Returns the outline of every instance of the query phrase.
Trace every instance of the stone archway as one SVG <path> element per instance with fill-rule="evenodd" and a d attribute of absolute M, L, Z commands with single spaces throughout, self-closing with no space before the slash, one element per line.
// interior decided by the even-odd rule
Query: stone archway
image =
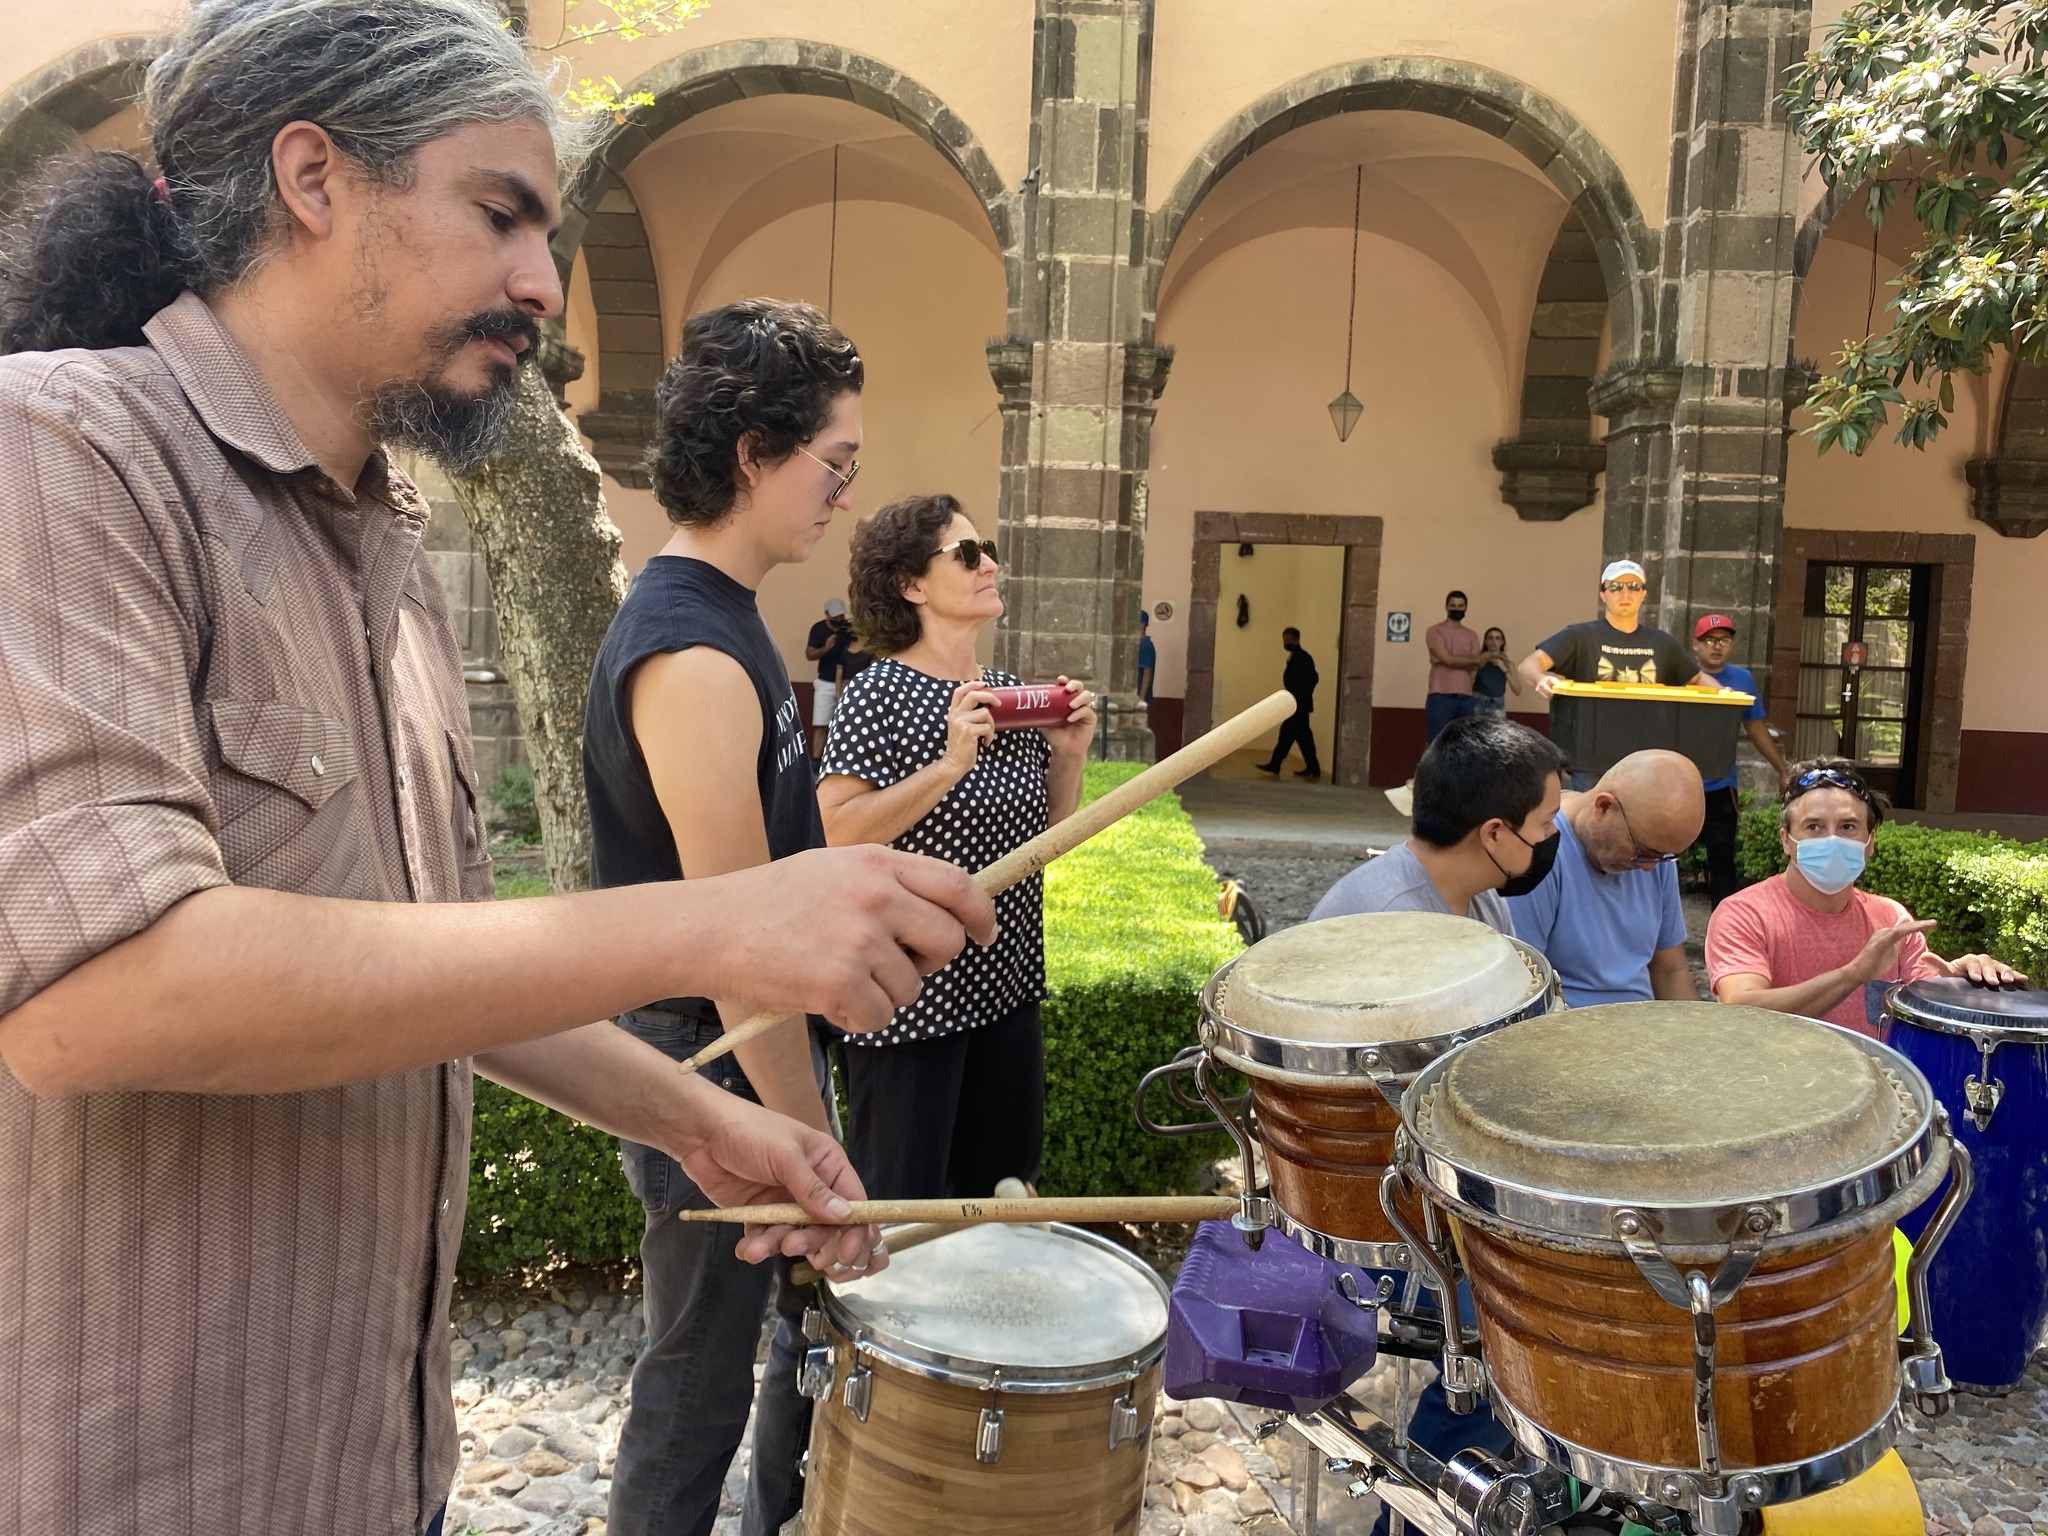
<path fill-rule="evenodd" d="M 840 47 L 805 40 L 781 38 L 738 41 L 690 52 L 659 64 L 623 88 L 655 99 L 605 140 L 564 198 L 564 223 L 553 248 L 565 281 L 578 249 L 585 251 L 598 318 L 600 402 L 579 419 L 604 469 L 622 484 L 645 487 L 647 480 L 641 457 L 654 429 L 654 388 L 665 355 L 654 265 L 640 213 L 623 179 L 627 165 L 671 130 L 700 113 L 743 100 L 780 94 L 815 96 L 847 101 L 900 124 L 930 145 L 958 172 L 986 214 L 1004 262 L 1009 329 L 1014 333 L 1020 324 L 1020 208 L 973 131 L 930 90 L 887 64 Z"/>
<path fill-rule="evenodd" d="M 1534 165 L 1571 205 L 1571 214 L 1590 238 L 1603 282 L 1615 365 L 1626 364 L 1653 353 L 1659 239 L 1644 221 L 1621 170 L 1590 133 L 1559 105 L 1514 79 L 1479 65 L 1428 58 L 1383 58 L 1341 64 L 1291 82 L 1238 113 L 1198 153 L 1150 221 L 1146 299 L 1148 322 L 1153 317 L 1166 260 L 1193 212 L 1214 186 L 1249 154 L 1301 126 L 1343 113 L 1379 110 L 1423 112 L 1460 121 L 1500 139 Z"/>
<path fill-rule="evenodd" d="M 159 40 L 153 36 L 127 36 L 100 39 L 79 48 L 0 93 L 0 210 L 10 206 L 54 158 L 73 148 L 79 138 L 129 106 L 139 94 L 145 69 L 158 50 Z"/>
<path fill-rule="evenodd" d="M 1606 445 L 1592 441 L 1591 394 L 1608 305 L 1596 247 L 1575 209 L 1568 209 L 1555 237 L 1541 277 L 1524 356 L 1519 427 L 1516 437 L 1495 445 L 1492 462 L 1502 473 L 1502 499 L 1526 521 L 1558 521 L 1594 502 L 1597 477 L 1606 466 Z"/>

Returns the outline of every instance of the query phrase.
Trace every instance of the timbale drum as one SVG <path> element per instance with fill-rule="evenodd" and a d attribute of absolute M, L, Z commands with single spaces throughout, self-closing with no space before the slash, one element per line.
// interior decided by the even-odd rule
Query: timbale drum
<path fill-rule="evenodd" d="M 1928 1274 L 1932 1320 L 1950 1375 L 1958 1385 L 1997 1395 L 2021 1382 L 2048 1319 L 2048 993 L 2029 989 L 1988 990 L 1961 978 L 1939 978 L 1896 986 L 1887 994 L 1888 1042 L 1921 1069 L 1948 1110 L 1974 1165 L 1977 1189 Z M 1917 1237 L 1920 1221 L 1908 1220 L 1906 1230 Z"/>
<path fill-rule="evenodd" d="M 1167 1292 L 1159 1277 L 1128 1251 L 1077 1228 L 986 1225 L 952 1233 L 894 1258 L 884 1272 L 846 1285 L 821 1285 L 821 1306 L 806 1321 L 815 1340 L 804 1362 L 804 1390 L 818 1400 L 807 1462 L 804 1526 L 808 1536 L 948 1536 L 968 1530 L 999 1536 L 1128 1536 L 1137 1529 L 1166 1328 Z"/>
<path fill-rule="evenodd" d="M 1456 1045 L 1550 1010 L 1558 999 L 1554 975 L 1541 953 L 1480 923 L 1447 914 L 1393 912 L 1351 915 L 1301 925 L 1268 937 L 1220 969 L 1204 988 L 1201 1001 L 1202 1040 L 1213 1058 L 1247 1076 L 1279 1224 L 1313 1251 L 1344 1263 L 1403 1267 L 1403 1240 L 1381 1208 L 1380 1181 L 1393 1156 L 1400 1092 L 1418 1070 Z"/>
<path fill-rule="evenodd" d="M 1481 1039 L 1418 1073 L 1404 1100 L 1404 1175 L 1446 1217 L 1471 1284 L 1495 1409 L 1526 1448 L 1586 1481 L 1694 1512 L 1701 1529 L 1737 1529 L 1740 1513 L 1838 1486 L 1875 1462 L 1892 1443 L 1901 1382 L 1892 1226 L 1941 1184 L 1953 1150 L 1944 1115 L 1913 1064 L 1878 1042 L 1794 1015 L 1714 1004 L 1654 1002 L 1566 1010 Z M 1933 1369 L 1917 1383 L 1939 1381 L 1939 1356 L 1915 1319 Z"/>

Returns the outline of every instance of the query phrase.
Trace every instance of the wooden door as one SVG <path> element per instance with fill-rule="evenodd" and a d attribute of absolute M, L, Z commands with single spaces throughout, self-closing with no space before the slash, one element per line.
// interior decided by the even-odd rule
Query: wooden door
<path fill-rule="evenodd" d="M 1923 565 L 1814 561 L 1808 565 L 1803 620 L 1794 758 L 1838 756 L 1852 760 L 1866 779 L 1899 806 L 1918 804 L 1918 766 L 1932 567 Z"/>

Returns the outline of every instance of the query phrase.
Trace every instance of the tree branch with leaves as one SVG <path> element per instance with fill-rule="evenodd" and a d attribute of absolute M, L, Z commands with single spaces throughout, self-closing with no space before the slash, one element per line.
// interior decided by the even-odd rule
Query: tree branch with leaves
<path fill-rule="evenodd" d="M 1985 374 L 1999 347 L 2028 362 L 2048 361 L 2048 0 L 1963 5 L 1954 0 L 1858 0 L 1828 29 L 1821 44 L 1793 72 L 1783 101 L 1821 179 L 1835 191 L 1861 192 L 1873 227 L 1902 205 L 1919 226 L 1920 239 L 1892 282 L 1888 330 L 1848 342 L 1807 398 L 1818 448 L 1861 453 L 1899 410 L 1898 443 L 1924 449 L 1949 422 L 1956 373 Z"/>
<path fill-rule="evenodd" d="M 675 33 L 706 10 L 710 0 L 565 0 L 559 33 L 552 42 L 533 44 L 541 51 L 554 54 L 577 44 L 588 45 L 601 39 L 615 37 L 626 42 Z M 615 78 L 608 75 L 597 79 L 581 78 L 563 96 L 571 111 L 610 116 L 622 124 L 630 111 L 654 104 L 652 96 L 644 92 L 624 92 Z"/>

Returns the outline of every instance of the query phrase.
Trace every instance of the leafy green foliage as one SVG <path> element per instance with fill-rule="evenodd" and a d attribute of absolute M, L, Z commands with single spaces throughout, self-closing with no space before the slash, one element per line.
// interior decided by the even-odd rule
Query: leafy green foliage
<path fill-rule="evenodd" d="M 2048 360 L 2048 0 L 1967 4 L 1954 0 L 1855 0 L 1793 75 L 1783 101 L 1823 180 L 1833 189 L 1865 189 L 1865 210 L 1875 226 L 1904 198 L 1922 238 L 1896 277 L 1887 333 L 1848 342 L 1808 397 L 1817 445 L 1861 453 L 1897 406 L 1901 413 L 1897 442 L 1923 448 L 1945 427 L 1954 408 L 1954 373 L 1985 373 L 1992 350 L 2003 345 L 2028 362 Z M 1924 388 L 1909 399 L 1907 381 Z"/>
<path fill-rule="evenodd" d="M 1199 1166 L 1228 1151 L 1228 1140 L 1219 1134 L 1163 1140 L 1144 1134 L 1135 1121 L 1131 1102 L 1138 1078 L 1196 1040 L 1197 996 L 1204 981 L 1242 946 L 1234 928 L 1217 914 L 1217 888 L 1191 821 L 1175 796 L 1160 797 L 1047 869 L 1045 908 L 1048 996 L 1043 1008 L 1048 1080 L 1044 1189 L 1070 1195 L 1175 1191 L 1189 1186 Z M 1090 763 L 1085 797 L 1091 799 L 1142 771 L 1139 764 Z M 1165 1114 L 1166 1095 L 1160 1093 L 1153 1112 Z"/>
<path fill-rule="evenodd" d="M 493 809 L 488 825 L 491 832 L 521 846 L 535 846 L 541 842 L 541 830 L 534 794 L 534 782 L 530 765 L 519 764 L 504 767 L 490 785 L 487 795 Z"/>
<path fill-rule="evenodd" d="M 1139 1077 L 1196 1040 L 1196 994 L 1210 974 L 1241 947 L 1236 932 L 1217 912 L 1217 889 L 1192 824 L 1176 797 L 1163 796 L 1052 865 L 1047 871 L 1046 926 L 1049 995 L 1044 1006 L 1048 1086 L 1044 1187 L 1049 1194 L 1172 1192 L 1190 1187 L 1199 1166 L 1230 1150 L 1223 1134 L 1162 1140 L 1141 1132 L 1130 1104 Z M 605 1264 L 636 1252 L 642 1225 L 641 1208 L 624 1184 L 613 1138 L 479 1078 L 468 1218 L 461 1257 L 462 1274 L 477 1277 L 566 1263 Z M 1091 799 L 1140 772 L 1139 765 L 1102 763 L 1087 766 L 1086 797 Z M 546 894 L 544 878 L 500 875 L 499 896 Z"/>
<path fill-rule="evenodd" d="M 1879 828 L 1861 888 L 1899 901 L 1919 918 L 1934 919 L 1939 925 L 1927 935 L 1931 947 L 1946 956 L 1977 952 L 1990 953 L 2032 976 L 2037 984 L 2048 983 L 2048 842 L 2025 844 L 1998 835 L 1888 822 Z M 1745 877 L 1762 880 L 1782 870 L 1785 862 L 1778 834 L 1778 808 L 1767 804 L 1744 812 L 1737 861 Z"/>
<path fill-rule="evenodd" d="M 642 1207 L 624 1182 L 615 1138 L 480 1077 L 476 1081 L 468 1212 L 459 1260 L 460 1274 L 471 1279 L 551 1268 L 563 1264 L 606 1264 L 635 1254 L 643 1227 Z"/>

